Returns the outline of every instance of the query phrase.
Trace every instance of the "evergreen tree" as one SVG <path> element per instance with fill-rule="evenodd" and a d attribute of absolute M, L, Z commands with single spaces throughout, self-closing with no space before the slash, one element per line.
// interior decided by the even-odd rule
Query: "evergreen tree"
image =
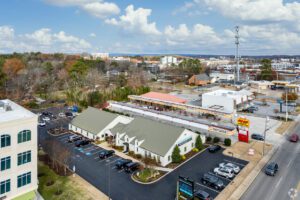
<path fill-rule="evenodd" d="M 177 163 L 179 163 L 181 160 L 182 159 L 180 154 L 180 150 L 178 146 L 176 145 L 172 153 L 172 162 Z"/>
<path fill-rule="evenodd" d="M 203 149 L 203 145 L 202 140 L 199 134 L 196 139 L 196 143 L 195 146 L 198 150 L 202 150 Z"/>

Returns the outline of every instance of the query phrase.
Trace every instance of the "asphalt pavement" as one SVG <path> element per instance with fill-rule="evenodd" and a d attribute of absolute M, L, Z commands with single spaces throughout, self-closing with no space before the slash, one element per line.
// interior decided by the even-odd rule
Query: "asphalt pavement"
<path fill-rule="evenodd" d="M 283 143 L 279 146 L 277 151 L 271 160 L 279 164 L 279 172 L 274 177 L 268 176 L 262 170 L 259 174 L 255 180 L 241 199 L 244 200 L 262 199 L 265 200 L 284 200 L 293 199 L 288 195 L 292 193 L 298 188 L 298 195 L 292 200 L 300 200 L 300 142 L 296 143 L 292 143 L 288 141 L 288 134 Z M 300 130 L 300 126 L 299 121 L 291 133 L 297 133 L 299 136 Z"/>

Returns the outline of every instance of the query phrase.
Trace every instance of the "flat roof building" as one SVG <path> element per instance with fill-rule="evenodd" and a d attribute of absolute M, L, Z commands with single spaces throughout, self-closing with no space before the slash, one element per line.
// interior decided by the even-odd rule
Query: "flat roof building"
<path fill-rule="evenodd" d="M 155 100 L 165 101 L 175 103 L 184 103 L 188 102 L 186 100 L 173 95 L 163 93 L 155 92 L 148 92 L 148 93 L 141 95 L 141 97 Z"/>
<path fill-rule="evenodd" d="M 202 96 L 202 107 L 207 108 L 215 109 L 217 108 L 221 111 L 229 112 L 233 113 L 237 110 L 241 110 L 247 108 L 249 105 L 250 101 L 253 101 L 253 96 L 252 98 L 253 93 L 249 91 L 245 90 L 238 91 L 224 90 L 217 90 L 212 92 L 204 93 Z"/>
<path fill-rule="evenodd" d="M 37 140 L 37 130 L 38 116 L 26 109 L 10 100 L 6 99 L 7 100 L 0 100 L 0 173 L 0 199 L 12 199 L 23 195 L 34 196 L 38 187 L 37 172 L 37 151 L 38 147 Z"/>

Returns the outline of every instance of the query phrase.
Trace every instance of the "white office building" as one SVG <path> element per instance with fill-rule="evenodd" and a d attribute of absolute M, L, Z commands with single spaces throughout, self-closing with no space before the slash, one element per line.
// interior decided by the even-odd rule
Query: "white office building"
<path fill-rule="evenodd" d="M 211 91 L 213 92 L 204 93 L 202 96 L 202 107 L 207 108 L 219 110 L 221 111 L 233 113 L 237 111 L 237 110 L 241 110 L 246 108 L 249 107 L 250 103 L 253 99 L 253 93 L 249 91 L 245 90 L 238 91 L 224 90 L 220 89 L 222 90 Z"/>
<path fill-rule="evenodd" d="M 38 147 L 37 140 L 37 128 L 38 116 L 24 108 L 9 100 L 0 100 L 0 167 L 0 199 L 13 199 L 30 193 L 34 194 L 38 187 L 37 174 L 37 151 Z"/>
<path fill-rule="evenodd" d="M 171 66 L 172 64 L 177 65 L 178 63 L 177 58 L 172 56 L 163 56 L 165 57 L 161 57 L 160 60 L 160 65 L 163 67 Z"/>
<path fill-rule="evenodd" d="M 230 81 L 234 80 L 235 76 L 234 74 L 226 73 L 211 73 L 209 76 L 215 81 L 213 82 L 222 81 Z"/>

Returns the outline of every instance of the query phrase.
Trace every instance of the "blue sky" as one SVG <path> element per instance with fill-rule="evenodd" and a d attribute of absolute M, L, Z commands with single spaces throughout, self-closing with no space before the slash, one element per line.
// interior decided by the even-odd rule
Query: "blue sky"
<path fill-rule="evenodd" d="M 181 53 L 208 54 L 234 54 L 234 26 L 239 24 L 241 39 L 241 55 L 300 54 L 300 2 L 295 0 L 188 0 L 184 1 L 178 0 L 52 0 L 10 0 L 1 2 L 0 29 L 0 53 L 33 51 L 74 53 L 89 52 L 134 53 L 168 53 L 172 54 Z"/>

